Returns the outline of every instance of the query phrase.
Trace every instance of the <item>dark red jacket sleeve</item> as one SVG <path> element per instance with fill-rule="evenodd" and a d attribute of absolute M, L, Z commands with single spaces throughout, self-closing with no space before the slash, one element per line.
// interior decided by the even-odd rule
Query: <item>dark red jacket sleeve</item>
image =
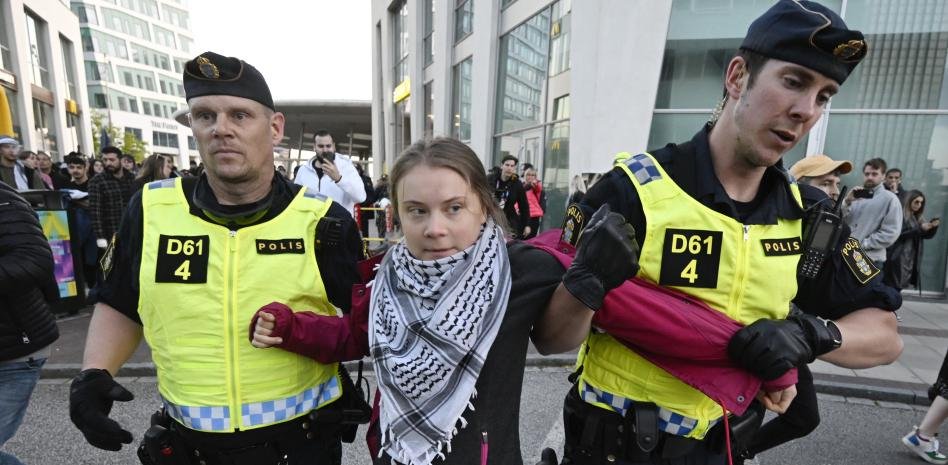
<path fill-rule="evenodd" d="M 251 320 L 250 329 L 250 338 L 252 341 L 254 328 L 260 312 L 267 312 L 275 317 L 275 326 L 271 336 L 283 338 L 283 342 L 276 347 L 308 357 L 324 364 L 360 359 L 368 353 L 368 292 L 363 285 L 355 285 L 353 291 L 353 303 L 350 313 L 342 316 L 334 316 L 318 315 L 309 311 L 295 312 L 283 303 L 273 302 L 259 309 Z M 360 293 L 363 298 L 357 306 L 355 296 Z"/>
<path fill-rule="evenodd" d="M 723 405 L 730 411 L 741 415 L 762 387 L 767 391 L 781 390 L 797 383 L 796 368 L 789 370 L 784 376 L 762 385 L 761 380 L 734 363 L 727 354 L 727 345 L 731 337 L 742 325 L 692 296 L 636 278 L 626 281 L 606 295 L 603 306 L 593 318 L 593 326 L 609 334 L 631 350 Z M 550 230 L 527 242 L 553 255 L 565 266 L 569 267 L 575 251 L 571 245 L 558 242 L 560 230 Z"/>

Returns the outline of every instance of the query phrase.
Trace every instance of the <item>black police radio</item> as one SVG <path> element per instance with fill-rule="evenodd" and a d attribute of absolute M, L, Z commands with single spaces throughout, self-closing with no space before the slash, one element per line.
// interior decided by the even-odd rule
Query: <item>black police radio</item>
<path fill-rule="evenodd" d="M 798 268 L 798 275 L 803 278 L 810 279 L 815 279 L 821 270 L 827 256 L 834 250 L 839 238 L 843 224 L 841 211 L 842 201 L 846 194 L 847 187 L 843 187 L 834 208 L 830 210 L 816 207 L 817 211 L 807 223 L 805 232 L 804 253 Z"/>

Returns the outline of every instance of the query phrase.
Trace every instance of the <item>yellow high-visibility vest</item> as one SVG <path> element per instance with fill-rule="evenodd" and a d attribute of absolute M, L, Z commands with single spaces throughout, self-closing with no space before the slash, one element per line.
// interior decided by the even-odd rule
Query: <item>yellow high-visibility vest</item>
<path fill-rule="evenodd" d="M 635 155 L 616 165 L 625 171 L 637 191 L 646 219 L 646 232 L 639 259 L 640 269 L 637 276 L 699 298 L 716 310 L 745 325 L 762 318 L 783 319 L 788 314 L 790 302 L 797 292 L 796 269 L 802 252 L 801 221 L 780 219 L 774 225 L 745 225 L 734 219 L 708 208 L 690 196 L 673 181 L 649 153 Z M 686 436 L 700 439 L 723 413 L 720 404 L 651 363 L 607 334 L 590 334 L 581 351 L 582 381 L 595 389 L 633 401 L 650 402 L 698 423 Z M 802 206 L 798 185 L 790 184 L 794 199 Z M 609 408 L 606 404 L 592 402 L 600 407 Z"/>
<path fill-rule="evenodd" d="M 170 179 L 147 184 L 142 191 L 143 229 L 139 313 L 157 371 L 160 393 L 171 416 L 188 428 L 218 432 L 253 429 L 290 420 L 335 401 L 342 393 L 336 364 L 326 365 L 279 348 L 257 349 L 249 343 L 250 319 L 260 307 L 276 300 L 299 312 L 307 310 L 326 315 L 336 315 L 336 310 L 328 300 L 314 254 L 316 225 L 332 204 L 326 197 L 302 189 L 282 213 L 273 219 L 235 231 L 192 215 L 179 179 Z"/>

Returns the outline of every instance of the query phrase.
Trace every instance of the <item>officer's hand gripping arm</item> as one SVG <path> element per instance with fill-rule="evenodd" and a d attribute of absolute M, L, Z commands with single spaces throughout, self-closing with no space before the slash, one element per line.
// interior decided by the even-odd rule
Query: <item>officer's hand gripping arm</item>
<path fill-rule="evenodd" d="M 635 276 L 639 269 L 638 262 L 639 247 L 633 229 L 620 214 L 611 212 L 609 205 L 604 203 L 594 214 L 580 237 L 575 258 L 563 278 L 563 285 L 572 295 L 590 309 L 597 310 L 602 306 L 606 293 L 619 286 L 622 282 Z"/>
<path fill-rule="evenodd" d="M 70 389 L 69 408 L 71 420 L 82 433 L 89 444 L 101 449 L 115 451 L 121 450 L 122 444 L 130 444 L 133 439 L 133 435 L 108 416 L 110 412 L 114 401 L 129 401 L 134 398 L 133 394 L 113 380 L 108 371 L 103 369 L 85 369 L 73 379 Z"/>
<path fill-rule="evenodd" d="M 804 313 L 790 316 L 785 320 L 761 319 L 737 331 L 728 343 L 728 353 L 731 359 L 763 380 L 774 380 L 790 369 L 804 363 L 811 363 L 816 357 L 839 347 L 841 342 L 841 334 L 834 322 Z"/>

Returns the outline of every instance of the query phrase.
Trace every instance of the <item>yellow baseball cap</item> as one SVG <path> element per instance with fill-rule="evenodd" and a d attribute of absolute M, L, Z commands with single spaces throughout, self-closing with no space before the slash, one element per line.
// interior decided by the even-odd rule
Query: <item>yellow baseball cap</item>
<path fill-rule="evenodd" d="M 793 165 L 789 171 L 794 177 L 798 179 L 802 177 L 816 177 L 826 175 L 838 170 L 842 174 L 848 173 L 852 170 L 853 164 L 847 160 L 836 161 L 826 155 L 820 154 L 805 157 Z"/>

